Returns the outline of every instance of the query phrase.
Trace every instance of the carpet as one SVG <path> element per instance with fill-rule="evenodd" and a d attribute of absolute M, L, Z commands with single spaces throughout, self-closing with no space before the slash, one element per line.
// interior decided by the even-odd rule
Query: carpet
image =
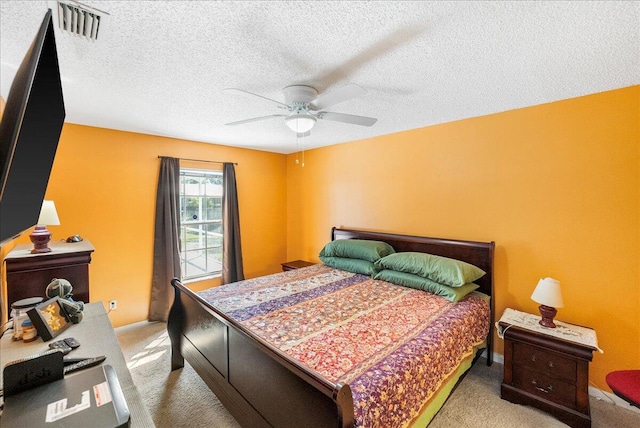
<path fill-rule="evenodd" d="M 239 424 L 235 421 L 188 363 L 180 370 L 170 372 L 170 343 L 164 323 L 153 323 L 145 321 L 117 328 L 116 333 L 134 381 L 157 427 L 162 428 L 197 428 L 201 427 L 222 428 L 240 428 Z M 489 368 L 482 359 L 473 366 L 429 425 L 429 428 L 528 428 L 551 428 L 568 426 L 549 415 L 534 408 L 510 403 L 500 398 L 500 384 L 502 380 L 502 365 L 495 363 Z M 631 428 L 640 426 L 640 413 L 591 397 L 592 428 Z"/>

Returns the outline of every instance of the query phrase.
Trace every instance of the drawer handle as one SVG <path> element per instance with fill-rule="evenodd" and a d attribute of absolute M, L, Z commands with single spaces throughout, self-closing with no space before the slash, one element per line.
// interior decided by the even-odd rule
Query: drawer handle
<path fill-rule="evenodd" d="M 549 361 L 548 363 L 548 367 L 553 368 L 554 366 L 554 365 L 553 361 Z"/>
<path fill-rule="evenodd" d="M 536 362 L 536 356 L 534 355 L 531 356 L 531 361 L 534 362 Z"/>
<path fill-rule="evenodd" d="M 553 390 L 553 386 L 551 385 L 550 385 L 546 387 L 547 388 L 538 386 L 538 385 L 535 379 L 534 378 L 531 382 L 534 387 L 538 390 L 546 394 L 547 394 Z"/>

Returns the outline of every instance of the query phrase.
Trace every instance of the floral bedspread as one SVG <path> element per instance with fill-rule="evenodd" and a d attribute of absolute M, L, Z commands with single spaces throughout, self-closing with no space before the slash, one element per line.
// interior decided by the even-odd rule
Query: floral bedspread
<path fill-rule="evenodd" d="M 357 427 L 402 427 L 410 425 L 462 361 L 473 352 L 474 347 L 482 343 L 488 334 L 490 313 L 488 301 L 474 292 L 456 304 L 426 292 L 400 286 L 319 264 L 309 267 L 225 285 L 198 293 L 211 304 L 234 318 L 262 338 L 334 383 L 348 383 L 352 389 Z"/>

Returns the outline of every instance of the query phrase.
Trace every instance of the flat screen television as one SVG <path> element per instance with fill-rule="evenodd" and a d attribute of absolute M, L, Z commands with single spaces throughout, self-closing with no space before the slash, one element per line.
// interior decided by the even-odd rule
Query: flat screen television
<path fill-rule="evenodd" d="M 49 9 L 43 20 L 39 30 L 19 67 L 10 89 L 0 127 L 0 247 L 36 224 L 47 187 L 65 116 L 65 111 L 51 11 Z"/>

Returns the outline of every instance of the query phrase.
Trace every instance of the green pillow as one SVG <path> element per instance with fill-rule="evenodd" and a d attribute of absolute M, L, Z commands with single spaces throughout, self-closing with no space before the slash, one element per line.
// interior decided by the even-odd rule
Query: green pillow
<path fill-rule="evenodd" d="M 486 273 L 477 267 L 468 263 L 458 260 L 425 253 L 411 252 L 402 252 L 388 255 L 377 261 L 376 264 L 380 269 L 387 269 L 414 274 L 441 284 L 456 287 L 475 281 Z"/>
<path fill-rule="evenodd" d="M 372 276 L 380 270 L 375 266 L 373 262 L 366 260 L 338 257 L 330 257 L 320 256 L 321 261 L 328 266 L 336 268 L 355 273 L 358 273 Z"/>
<path fill-rule="evenodd" d="M 413 288 L 423 290 L 442 297 L 454 303 L 459 301 L 465 296 L 478 288 L 478 285 L 471 283 L 456 287 L 452 287 L 434 282 L 430 280 L 417 275 L 389 270 L 382 270 L 374 276 L 374 279 L 387 281 L 395 284 Z"/>
<path fill-rule="evenodd" d="M 347 239 L 330 241 L 320 252 L 320 257 L 342 257 L 356 259 L 367 260 L 371 262 L 375 262 L 381 258 L 395 252 L 393 248 L 388 244 L 384 242 L 368 240 Z"/>

